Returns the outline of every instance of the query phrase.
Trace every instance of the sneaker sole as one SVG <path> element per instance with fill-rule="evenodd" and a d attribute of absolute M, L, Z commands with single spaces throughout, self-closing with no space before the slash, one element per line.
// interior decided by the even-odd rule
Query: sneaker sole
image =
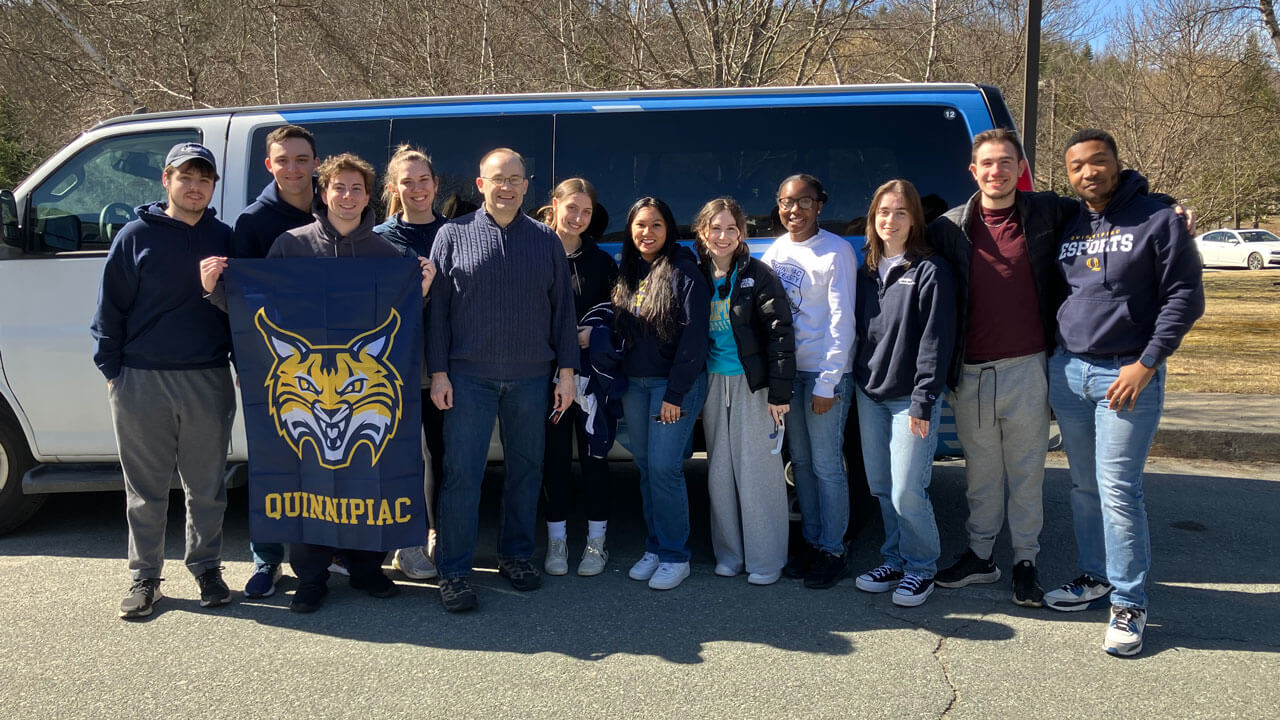
<path fill-rule="evenodd" d="M 260 593 L 253 593 L 246 590 L 243 594 L 246 599 L 258 599 L 272 597 L 275 593 L 277 589 L 273 586 L 269 591 Z"/>
<path fill-rule="evenodd" d="M 639 581 L 646 581 L 650 580 L 657 569 L 656 563 L 653 568 L 637 571 L 634 566 L 629 570 L 628 575 L 632 580 Z"/>
<path fill-rule="evenodd" d="M 896 593 L 892 596 L 892 602 L 896 605 L 902 607 L 916 607 L 924 603 L 934 591 L 934 586 L 930 586 L 930 588 L 924 592 L 917 595 L 900 595 Z"/>
<path fill-rule="evenodd" d="M 1110 592 L 1106 593 L 1108 594 L 1089 600 L 1057 601 L 1046 598 L 1043 604 L 1051 609 L 1063 612 L 1076 612 L 1099 608 L 1110 605 L 1109 598 Z"/>
<path fill-rule="evenodd" d="M 428 580 L 437 578 L 439 573 L 434 569 L 426 573 L 409 572 L 402 567 L 398 560 L 393 559 L 392 565 L 393 569 L 397 570 L 407 578 L 411 580 Z"/>
<path fill-rule="evenodd" d="M 607 557 L 604 562 L 597 568 L 588 568 L 584 570 L 581 564 L 579 566 L 576 572 L 580 577 L 590 577 L 598 575 L 602 573 L 607 563 Z"/>
<path fill-rule="evenodd" d="M 1025 599 L 1020 599 L 1015 597 L 1011 600 L 1017 606 L 1029 608 L 1041 608 L 1045 606 L 1044 601 L 1040 601 Z"/>
<path fill-rule="evenodd" d="M 153 613 L 155 606 L 160 600 L 163 597 L 157 589 L 151 605 L 145 609 L 132 611 L 120 611 L 118 616 L 122 619 L 137 619 L 147 617 Z"/>
<path fill-rule="evenodd" d="M 898 580 L 891 583 L 879 583 L 863 581 L 861 578 L 855 579 L 855 587 L 862 591 L 870 593 L 882 593 L 891 591 L 897 588 Z"/>
<path fill-rule="evenodd" d="M 655 584 L 651 578 L 649 585 L 650 589 L 661 591 L 672 590 L 679 586 L 683 581 L 689 577 L 688 571 L 673 582 L 666 582 Z"/>
<path fill-rule="evenodd" d="M 209 599 L 201 598 L 199 605 L 204 608 L 221 606 L 229 604 L 232 599 L 229 593 L 227 596 L 218 598 L 211 598 Z"/>
<path fill-rule="evenodd" d="M 456 603 L 452 606 L 442 603 L 442 607 L 446 612 L 455 614 L 469 612 L 478 609 L 478 601 L 473 598 L 469 601 L 465 601 L 460 603 Z"/>
<path fill-rule="evenodd" d="M 1106 653 L 1114 657 L 1131 657 L 1140 653 L 1143 648 L 1143 642 L 1139 641 L 1136 645 L 1104 645 L 1104 649 Z"/>
<path fill-rule="evenodd" d="M 563 576 L 568 574 L 568 568 L 567 563 L 563 566 L 554 566 L 554 567 L 544 564 L 544 573 L 553 576 Z"/>
<path fill-rule="evenodd" d="M 976 573 L 954 581 L 943 581 L 935 579 L 935 585 L 945 588 L 952 589 L 961 588 L 973 584 L 985 584 L 998 582 L 1001 577 L 1001 571 L 997 568 L 990 573 Z"/>
<path fill-rule="evenodd" d="M 764 575 L 753 573 L 749 575 L 747 580 L 750 585 L 761 586 L 771 585 L 777 582 L 781 577 L 781 573 L 775 573 Z"/>

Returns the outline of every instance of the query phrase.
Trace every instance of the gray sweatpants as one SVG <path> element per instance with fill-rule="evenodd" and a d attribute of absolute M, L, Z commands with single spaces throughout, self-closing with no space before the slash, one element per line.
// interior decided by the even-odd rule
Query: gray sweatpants
<path fill-rule="evenodd" d="M 777 443 L 767 437 L 775 430 L 767 406 L 767 388 L 751 393 L 745 375 L 729 376 L 710 373 L 707 398 L 703 408 L 703 425 L 707 443 L 712 546 L 717 562 L 739 571 L 745 567 L 748 572 L 766 574 L 779 572 L 787 560 L 788 514 L 782 456 L 770 453 Z"/>
<path fill-rule="evenodd" d="M 979 364 L 965 364 L 958 386 L 950 395 L 958 436 L 965 453 L 969 516 L 966 525 L 971 550 L 981 558 L 990 558 L 996 538 L 1005 522 L 1005 493 L 1008 489 L 1008 519 L 1015 563 L 1025 560 L 1035 562 L 1039 549 L 1038 537 L 1043 525 L 1042 490 L 1047 449 L 1049 417 L 1046 358 L 1044 352 Z"/>
<path fill-rule="evenodd" d="M 129 568 L 133 579 L 156 578 L 162 575 L 169 494 L 174 469 L 178 471 L 185 494 L 186 512 L 185 564 L 194 576 L 221 565 L 222 525 L 226 503 L 225 466 L 235 406 L 234 388 L 229 368 L 190 370 L 148 370 L 124 367 L 108 389 L 115 434 L 125 481 Z"/>

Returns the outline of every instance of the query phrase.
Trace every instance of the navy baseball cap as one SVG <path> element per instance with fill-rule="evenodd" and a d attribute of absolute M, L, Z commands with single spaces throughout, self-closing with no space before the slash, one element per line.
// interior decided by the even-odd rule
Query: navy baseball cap
<path fill-rule="evenodd" d="M 165 162 L 165 167 L 179 167 L 192 160 L 199 160 L 207 163 L 214 172 L 215 178 L 217 177 L 216 164 L 213 153 L 206 147 L 198 143 L 182 143 L 172 147 L 167 156 Z"/>

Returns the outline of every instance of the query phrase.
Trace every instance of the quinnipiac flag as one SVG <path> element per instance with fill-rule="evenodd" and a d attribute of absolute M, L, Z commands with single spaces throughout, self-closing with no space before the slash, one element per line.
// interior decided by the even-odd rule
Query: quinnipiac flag
<path fill-rule="evenodd" d="M 423 347 L 421 273 L 417 262 L 406 258 L 231 259 L 223 272 L 248 443 L 251 538 L 263 542 L 294 542 L 376 551 L 423 544 L 426 528 L 421 442 L 420 371 Z"/>

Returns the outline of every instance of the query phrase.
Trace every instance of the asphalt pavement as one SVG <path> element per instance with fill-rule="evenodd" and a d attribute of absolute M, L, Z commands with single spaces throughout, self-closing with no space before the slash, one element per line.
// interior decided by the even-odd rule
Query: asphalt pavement
<path fill-rule="evenodd" d="M 1280 540 L 1274 520 L 1280 505 L 1280 464 L 1153 459 L 1145 483 L 1154 551 L 1146 650 L 1136 659 L 1113 659 L 1101 650 L 1106 610 L 1066 614 L 1014 606 L 1005 582 L 938 592 L 919 609 L 898 608 L 885 596 L 860 593 L 848 578 L 829 591 L 808 590 L 790 579 L 762 588 L 714 576 L 708 536 L 704 462 L 687 465 L 694 523 L 692 576 L 678 589 L 661 594 L 628 579 L 625 571 L 641 554 L 643 538 L 635 473 L 628 463 L 615 463 L 609 567 L 599 578 L 548 578 L 537 593 L 516 593 L 492 570 L 500 471 L 490 468 L 476 576 L 482 608 L 469 616 L 444 614 L 434 584 L 410 582 L 391 570 L 404 592 L 383 601 L 353 591 L 337 579 L 323 609 L 303 617 L 286 610 L 295 582 L 287 578 L 276 597 L 248 602 L 238 593 L 250 571 L 243 490 L 234 491 L 226 527 L 226 576 L 236 592 L 234 604 L 218 609 L 199 608 L 195 583 L 181 565 L 180 494 L 173 495 L 164 599 L 153 618 L 124 622 L 115 613 L 127 587 L 122 493 L 54 496 L 32 522 L 0 540 L 0 640 L 7 679 L 0 686 L 0 715 L 7 718 L 204 717 L 692 718 L 1202 718 L 1275 717 L 1280 701 Z M 1045 586 L 1076 576 L 1064 462 L 1055 452 L 1045 484 L 1046 521 L 1039 564 Z M 943 540 L 943 564 L 964 547 L 963 465 L 960 461 L 937 464 L 931 491 Z M 850 552 L 855 572 L 878 564 L 879 521 L 866 528 Z M 571 519 L 570 557 L 582 551 L 584 521 Z M 995 554 L 1007 577 L 1011 554 L 1005 535 Z"/>

